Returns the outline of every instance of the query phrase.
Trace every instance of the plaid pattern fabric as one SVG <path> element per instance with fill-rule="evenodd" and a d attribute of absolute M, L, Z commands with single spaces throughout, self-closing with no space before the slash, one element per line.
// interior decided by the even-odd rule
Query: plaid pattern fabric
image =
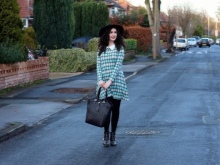
<path fill-rule="evenodd" d="M 122 47 L 119 52 L 117 51 L 116 47 L 111 48 L 113 49 L 107 47 L 106 50 L 106 52 L 103 52 L 99 57 L 97 54 L 97 74 L 98 82 L 102 80 L 105 82 L 106 82 L 109 80 L 113 81 L 112 82 L 107 91 L 107 96 L 110 97 L 112 96 L 115 99 L 119 99 L 119 100 L 123 99 L 124 100 L 128 100 L 128 93 L 127 86 L 125 80 L 124 74 L 122 70 L 122 64 L 124 57 L 124 48 Z M 104 99 L 105 97 L 105 92 L 106 90 L 104 88 L 101 90 L 100 99 Z M 98 91 L 99 86 L 97 83 L 97 90 L 95 91 Z"/>

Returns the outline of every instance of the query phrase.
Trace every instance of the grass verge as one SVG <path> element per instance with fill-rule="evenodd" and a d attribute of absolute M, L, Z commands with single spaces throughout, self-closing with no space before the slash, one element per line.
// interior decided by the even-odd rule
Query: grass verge
<path fill-rule="evenodd" d="M 19 85 L 12 87 L 7 88 L 0 90 L 0 96 L 6 96 L 16 91 L 17 91 L 27 88 L 35 86 L 40 84 L 46 81 L 47 80 L 37 80 L 33 82 L 20 85 Z"/>

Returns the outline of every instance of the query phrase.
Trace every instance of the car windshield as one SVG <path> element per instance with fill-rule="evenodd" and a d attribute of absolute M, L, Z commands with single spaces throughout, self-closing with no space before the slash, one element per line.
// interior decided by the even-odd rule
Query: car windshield
<path fill-rule="evenodd" d="M 183 39 L 177 39 L 177 42 L 184 43 L 185 43 L 185 40 Z"/>
<path fill-rule="evenodd" d="M 207 39 L 201 39 L 202 42 L 207 42 L 209 40 Z"/>
<path fill-rule="evenodd" d="M 201 38 L 199 36 L 193 36 L 193 39 L 194 37 L 197 41 L 198 40 Z"/>
<path fill-rule="evenodd" d="M 195 41 L 195 39 L 189 38 L 188 41 Z"/>

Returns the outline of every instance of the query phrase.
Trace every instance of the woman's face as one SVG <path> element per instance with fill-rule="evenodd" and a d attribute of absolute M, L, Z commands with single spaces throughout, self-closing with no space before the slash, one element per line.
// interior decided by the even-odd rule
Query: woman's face
<path fill-rule="evenodd" d="M 109 34 L 109 41 L 114 42 L 116 40 L 117 36 L 117 30 L 114 28 L 112 28 Z"/>

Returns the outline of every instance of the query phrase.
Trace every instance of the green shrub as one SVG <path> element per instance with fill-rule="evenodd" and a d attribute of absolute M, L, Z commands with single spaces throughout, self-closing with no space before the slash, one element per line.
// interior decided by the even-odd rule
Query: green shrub
<path fill-rule="evenodd" d="M 14 42 L 20 42 L 22 38 L 22 32 L 23 24 L 20 17 L 19 12 L 20 8 L 17 0 L 8 0 L 10 1 L 3 0 L 3 1 L 1 0 L 0 5 L 0 42 L 7 42 L 8 39 L 12 40 Z"/>
<path fill-rule="evenodd" d="M 91 52 L 95 51 L 96 53 L 98 50 L 98 46 L 99 38 L 91 38 L 93 39 L 89 40 L 88 45 L 88 51 Z"/>
<path fill-rule="evenodd" d="M 98 48 L 98 46 L 99 38 L 95 38 L 91 39 L 88 43 L 88 50 L 89 52 L 93 52 L 93 51 L 97 52 Z M 136 50 L 137 48 L 137 40 L 135 39 L 125 39 L 126 50 Z"/>
<path fill-rule="evenodd" d="M 126 50 L 136 50 L 137 48 L 137 40 L 135 39 L 125 39 Z"/>
<path fill-rule="evenodd" d="M 50 72 L 82 72 L 86 71 L 92 67 L 94 67 L 96 64 L 96 53 L 94 52 L 85 52 L 83 49 L 79 48 L 75 48 L 73 49 L 64 49 L 52 50 L 48 51 L 49 60 L 50 64 L 50 69 L 49 67 Z"/>
<path fill-rule="evenodd" d="M 75 21 L 73 7 L 73 0 L 35 0 L 34 3 L 33 13 L 34 17 L 33 22 L 33 27 L 36 33 L 38 43 L 42 46 L 44 46 L 49 49 L 71 48 L 71 43 L 74 35 L 75 25 Z"/>
<path fill-rule="evenodd" d="M 3 42 L 5 43 L 0 43 L 0 63 L 3 64 L 9 64 L 25 61 L 28 59 L 28 54 L 26 49 L 23 45 L 19 44 L 13 44 L 9 42 Z"/>
<path fill-rule="evenodd" d="M 24 43 L 28 48 L 32 49 L 36 49 L 37 47 L 36 35 L 34 29 L 31 27 L 27 27 L 29 28 L 25 28 L 24 31 L 23 37 Z"/>
<path fill-rule="evenodd" d="M 95 68 L 96 68 L 96 62 L 97 56 L 97 52 L 86 52 L 86 59 L 85 63 L 87 64 L 87 70 L 89 70 Z"/>
<path fill-rule="evenodd" d="M 92 1 L 88 0 L 81 3 L 81 17 L 80 22 L 78 22 L 81 26 L 81 36 L 90 36 L 95 37 L 93 36 L 98 36 L 99 29 L 104 26 L 108 24 L 109 24 L 109 13 L 108 8 L 104 1 L 100 1 L 97 3 L 96 1 Z M 75 15 L 77 17 L 78 15 L 79 14 Z M 79 20 L 78 17 L 77 20 Z"/>

